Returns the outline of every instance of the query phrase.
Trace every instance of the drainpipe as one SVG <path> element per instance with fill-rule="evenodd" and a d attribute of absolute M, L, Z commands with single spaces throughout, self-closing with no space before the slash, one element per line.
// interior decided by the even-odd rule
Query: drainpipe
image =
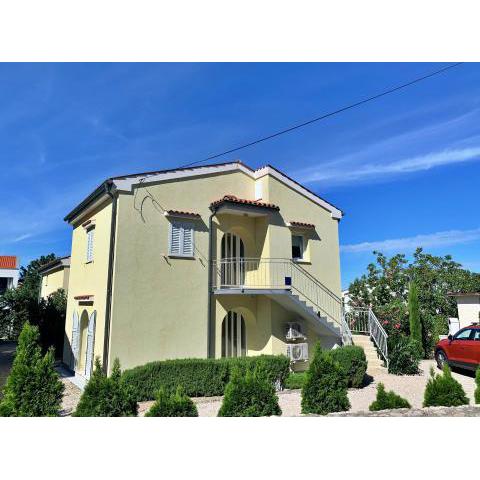
<path fill-rule="evenodd" d="M 212 263 L 213 259 L 213 231 L 212 227 L 213 223 L 213 218 L 216 214 L 216 210 L 215 207 L 211 207 L 212 212 L 209 217 L 208 230 L 209 228 L 209 242 L 208 265 L 208 319 L 207 326 L 208 324 L 207 339 L 207 358 L 214 358 L 215 354 L 215 323 L 212 317 L 213 302 L 212 293 L 212 271 L 213 267 Z"/>
<path fill-rule="evenodd" d="M 114 257 L 117 210 L 117 203 L 118 197 L 113 190 L 113 183 L 108 181 L 105 184 L 106 193 L 112 198 L 112 207 L 111 224 L 110 237 L 107 286 L 106 304 L 105 317 L 104 343 L 103 356 L 103 369 L 106 375 L 108 370 L 109 349 L 110 337 L 111 315 L 112 293 L 113 279 Z"/>

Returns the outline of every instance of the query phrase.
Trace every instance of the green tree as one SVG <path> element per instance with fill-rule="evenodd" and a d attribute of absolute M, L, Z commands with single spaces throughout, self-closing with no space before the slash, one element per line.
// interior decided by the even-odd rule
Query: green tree
<path fill-rule="evenodd" d="M 419 303 L 418 296 L 418 290 L 415 282 L 411 281 L 409 285 L 408 300 L 409 319 L 410 333 L 410 338 L 418 345 L 420 357 L 424 355 L 423 346 L 422 326 L 421 324 Z"/>
<path fill-rule="evenodd" d="M 392 391 L 387 392 L 385 388 L 383 383 L 379 383 L 377 387 L 377 394 L 376 399 L 369 407 L 369 411 L 378 411 L 390 409 L 411 408 L 411 406 L 407 400 L 398 395 Z"/>
<path fill-rule="evenodd" d="M 0 411 L 2 416 L 55 416 L 59 414 L 64 386 L 59 379 L 58 375 L 54 368 L 54 355 L 51 349 L 43 357 L 39 343 L 39 332 L 37 326 L 31 326 L 29 322 L 25 323 L 19 338 L 15 357 L 10 374 L 5 385 L 3 398 L 0 404 Z"/>
<path fill-rule="evenodd" d="M 156 401 L 145 415 L 147 417 L 198 417 L 198 413 L 196 405 L 193 402 L 184 392 L 182 387 L 178 386 L 175 393 L 169 393 L 162 389 L 157 392 Z"/>
<path fill-rule="evenodd" d="M 350 407 L 350 403 L 347 394 L 348 379 L 347 374 L 338 363 L 333 358 L 329 352 L 323 352 L 319 343 L 317 343 L 314 351 L 314 355 L 306 375 L 306 380 L 302 390 L 302 413 L 310 413 L 324 415 L 332 412 L 347 411 Z"/>
<path fill-rule="evenodd" d="M 431 376 L 425 389 L 423 407 L 437 406 L 452 406 L 469 405 L 469 400 L 461 384 L 452 377 L 450 368 L 445 363 L 443 370 L 443 375 L 439 374 L 435 375 L 433 368 L 431 370 Z"/>
<path fill-rule="evenodd" d="M 480 366 L 479 366 L 476 371 L 476 387 L 474 395 L 475 397 L 475 402 L 476 404 L 480 404 Z"/>
<path fill-rule="evenodd" d="M 115 358 L 110 378 L 103 371 L 99 358 L 97 357 L 95 361 L 95 368 L 91 377 L 86 385 L 76 410 L 73 415 L 79 417 L 112 417 L 133 416 L 137 416 L 138 406 L 131 388 L 125 384 L 122 380 L 119 360 Z"/>

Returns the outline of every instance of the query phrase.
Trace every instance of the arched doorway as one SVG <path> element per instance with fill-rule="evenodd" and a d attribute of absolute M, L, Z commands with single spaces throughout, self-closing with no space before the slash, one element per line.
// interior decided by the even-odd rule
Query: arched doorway
<path fill-rule="evenodd" d="M 225 233 L 222 238 L 221 245 L 221 286 L 241 286 L 244 284 L 245 276 L 245 265 L 244 261 L 245 255 L 245 250 L 244 243 L 240 237 L 232 233 Z"/>
<path fill-rule="evenodd" d="M 76 371 L 83 375 L 85 371 L 86 359 L 87 342 L 88 330 L 89 316 L 87 311 L 84 309 L 80 317 L 79 328 L 78 354 L 76 365 Z"/>
<path fill-rule="evenodd" d="M 246 331 L 244 318 L 241 314 L 234 311 L 229 311 L 222 321 L 222 334 L 221 353 L 222 357 L 241 357 L 246 356 Z"/>

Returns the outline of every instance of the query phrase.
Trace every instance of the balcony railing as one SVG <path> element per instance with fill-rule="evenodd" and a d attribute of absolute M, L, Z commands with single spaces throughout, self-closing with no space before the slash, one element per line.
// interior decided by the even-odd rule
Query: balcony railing
<path fill-rule="evenodd" d="M 273 258 L 227 258 L 213 261 L 212 285 L 214 289 L 249 289 L 262 290 L 283 289 L 291 291 L 296 294 L 308 304 L 314 308 L 320 316 L 327 317 L 328 321 L 333 322 L 341 331 L 343 336 L 346 324 L 343 320 L 341 299 L 314 277 L 291 259 Z"/>

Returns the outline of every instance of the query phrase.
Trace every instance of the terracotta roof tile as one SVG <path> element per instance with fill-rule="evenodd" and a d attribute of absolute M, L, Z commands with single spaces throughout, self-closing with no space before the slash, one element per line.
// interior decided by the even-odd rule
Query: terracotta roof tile
<path fill-rule="evenodd" d="M 17 257 L 15 256 L 0 256 L 0 269 L 16 269 L 17 267 Z"/>
<path fill-rule="evenodd" d="M 243 205 L 248 205 L 276 210 L 280 210 L 280 208 L 274 204 L 263 202 L 259 200 L 254 200 L 242 199 L 237 197 L 233 195 L 225 195 L 224 197 L 211 203 L 211 207 L 215 207 L 220 205 L 224 203 L 231 203 Z"/>
<path fill-rule="evenodd" d="M 313 224 L 303 222 L 295 221 L 290 221 L 289 224 L 290 226 L 295 227 L 313 229 L 315 229 L 315 225 Z"/>
<path fill-rule="evenodd" d="M 167 210 L 166 213 L 166 215 L 177 216 L 184 216 L 190 217 L 199 218 L 202 216 L 201 215 L 197 213 L 184 211 L 174 210 Z"/>

